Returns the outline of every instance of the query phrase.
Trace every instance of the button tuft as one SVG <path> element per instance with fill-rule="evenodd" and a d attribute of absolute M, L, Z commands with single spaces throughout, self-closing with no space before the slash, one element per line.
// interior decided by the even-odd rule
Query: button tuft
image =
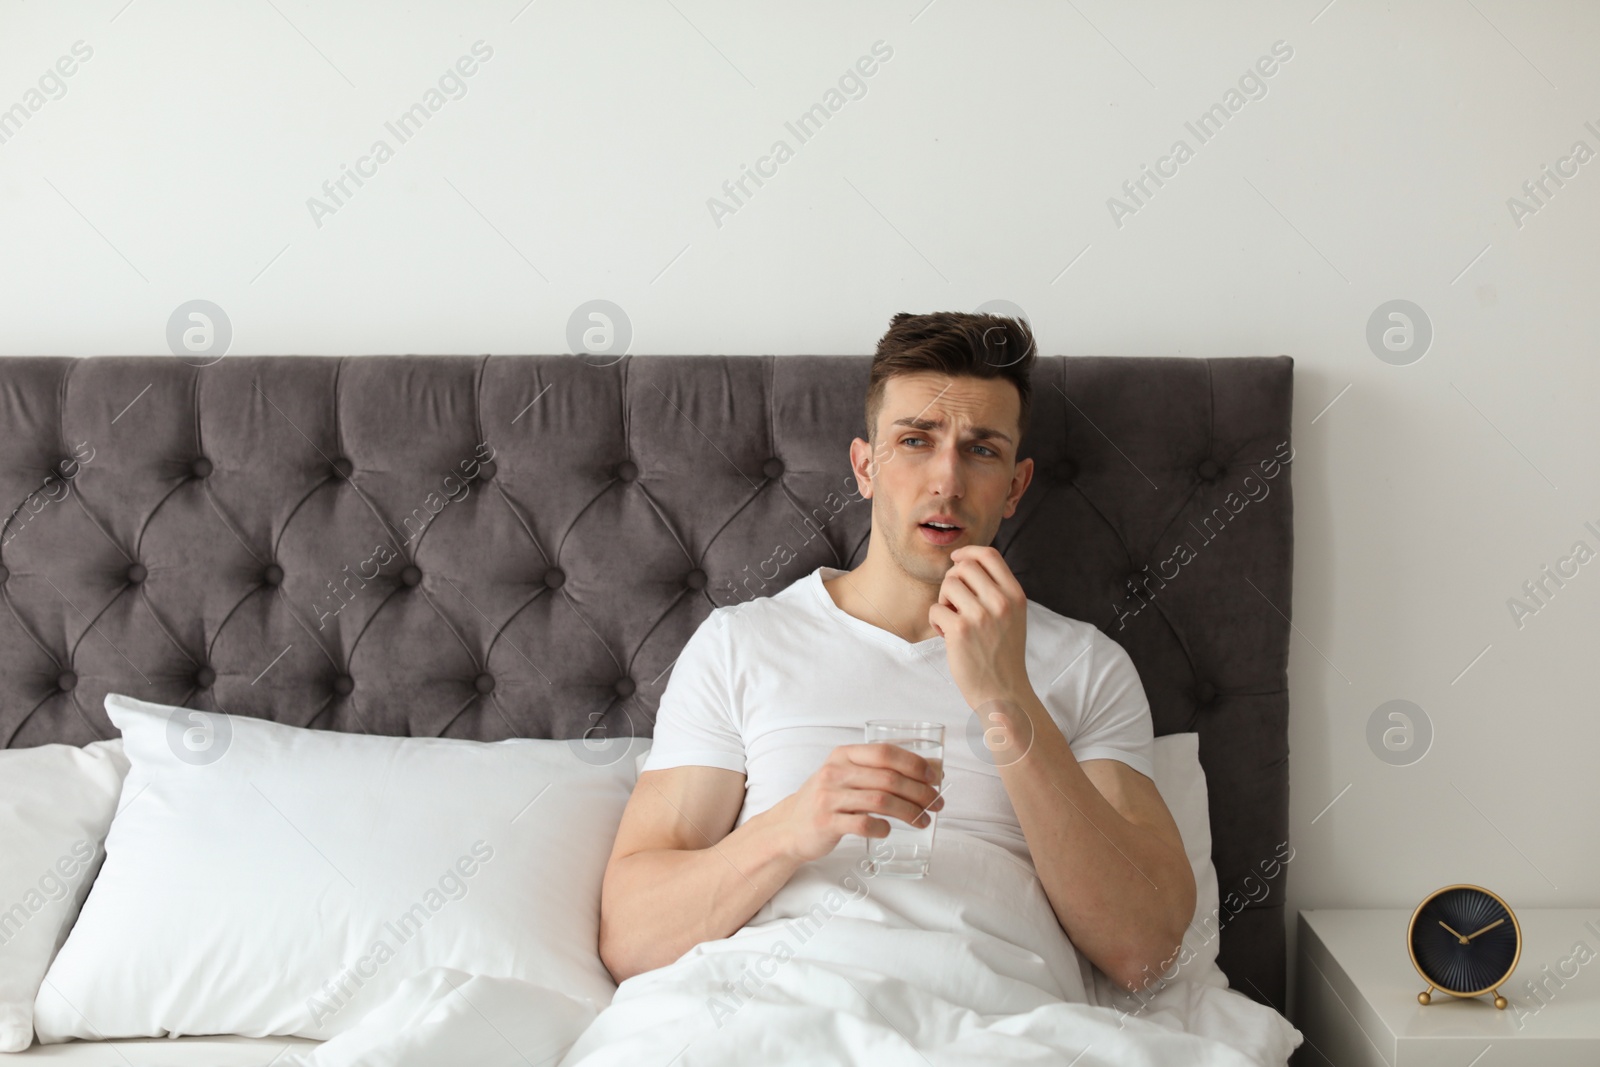
<path fill-rule="evenodd" d="M 632 482 L 637 478 L 639 472 L 636 464 L 631 461 L 625 460 L 618 464 L 614 471 L 616 477 L 624 482 Z"/>
<path fill-rule="evenodd" d="M 615 691 L 619 697 L 628 698 L 635 692 L 635 682 L 630 678 L 625 677 L 618 680 L 614 686 Z"/>
<path fill-rule="evenodd" d="M 127 581 L 131 584 L 137 585 L 143 583 L 146 579 L 148 574 L 147 569 L 143 564 L 135 562 L 128 567 L 126 574 Z"/>
<path fill-rule="evenodd" d="M 1199 702 L 1206 704 L 1213 702 L 1217 695 L 1217 691 L 1214 685 L 1207 681 L 1202 681 L 1197 686 L 1196 694 Z"/>
<path fill-rule="evenodd" d="M 490 480 L 495 476 L 496 470 L 496 464 L 491 460 L 479 462 L 475 479 L 480 482 L 486 482 Z"/>
<path fill-rule="evenodd" d="M 339 675 L 334 680 L 332 685 L 334 692 L 340 695 L 347 695 L 353 692 L 354 686 L 353 678 L 347 675 Z"/>
<path fill-rule="evenodd" d="M 1208 482 L 1216 480 L 1221 473 L 1221 467 L 1213 459 L 1207 458 L 1198 465 L 1197 472 L 1200 478 Z"/>
<path fill-rule="evenodd" d="M 546 586 L 551 589 L 558 589 L 564 584 L 565 580 L 564 572 L 560 568 L 552 567 L 547 570 L 543 576 L 543 581 Z"/>
<path fill-rule="evenodd" d="M 262 576 L 262 581 L 266 584 L 272 586 L 277 586 L 281 584 L 284 578 L 284 572 L 281 566 L 275 563 L 265 567 Z"/>
<path fill-rule="evenodd" d="M 414 565 L 408 565 L 402 569 L 399 576 L 403 584 L 409 587 L 415 587 L 420 583 L 422 576 L 420 569 Z"/>
<path fill-rule="evenodd" d="M 762 470 L 765 477 L 771 479 L 775 479 L 781 476 L 785 470 L 785 466 L 781 460 L 777 458 L 770 458 L 764 462 Z"/>
<path fill-rule="evenodd" d="M 1059 482 L 1066 484 L 1073 484 L 1078 474 L 1077 464 L 1071 460 L 1063 460 L 1058 464 L 1056 477 Z"/>
<path fill-rule="evenodd" d="M 70 670 L 60 672 L 57 681 L 58 689 L 63 692 L 67 692 L 72 691 L 76 687 L 78 680 L 76 673 Z"/>
<path fill-rule="evenodd" d="M 685 582 L 688 588 L 698 591 L 705 588 L 707 581 L 707 576 L 703 570 L 697 568 L 692 570 L 686 575 Z"/>
<path fill-rule="evenodd" d="M 9 577 L 9 570 L 5 565 L 0 565 L 0 584 L 3 584 Z"/>
<path fill-rule="evenodd" d="M 202 666 L 196 671 L 195 678 L 195 684 L 201 688 L 210 688 L 214 683 L 216 679 L 216 672 L 211 666 Z"/>
<path fill-rule="evenodd" d="M 478 675 L 473 683 L 478 693 L 487 695 L 493 692 L 495 688 L 495 678 L 490 674 L 486 672 Z"/>
<path fill-rule="evenodd" d="M 201 457 L 194 460 L 191 465 L 191 473 L 194 478 L 201 479 L 209 477 L 213 471 L 213 463 L 207 458 Z"/>
<path fill-rule="evenodd" d="M 333 467 L 340 477 L 345 478 L 349 478 L 353 473 L 354 468 L 352 463 L 348 458 L 340 457 L 333 461 Z"/>

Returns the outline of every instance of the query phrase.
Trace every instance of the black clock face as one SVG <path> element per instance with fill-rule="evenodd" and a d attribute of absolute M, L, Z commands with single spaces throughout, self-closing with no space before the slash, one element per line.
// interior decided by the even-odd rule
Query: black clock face
<path fill-rule="evenodd" d="M 1518 935 L 1513 919 L 1505 907 L 1491 895 L 1477 889 L 1457 888 L 1442 892 L 1424 904 L 1416 916 L 1411 931 L 1411 948 L 1420 971 L 1439 989 L 1462 994 L 1482 993 L 1506 980 L 1518 956 Z"/>

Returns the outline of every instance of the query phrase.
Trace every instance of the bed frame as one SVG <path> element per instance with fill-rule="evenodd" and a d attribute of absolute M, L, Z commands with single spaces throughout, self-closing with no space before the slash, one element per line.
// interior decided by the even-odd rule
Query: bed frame
<path fill-rule="evenodd" d="M 820 565 L 851 568 L 865 559 L 871 510 L 855 493 L 846 448 L 862 424 L 870 357 L 230 357 L 200 369 L 170 357 L 0 358 L 0 600 L 0 741 L 8 747 L 115 737 L 101 703 L 106 692 L 331 730 L 482 739 L 649 735 L 671 664 L 712 607 L 775 593 Z M 1020 451 L 1036 460 L 1035 480 L 995 541 L 1033 600 L 1102 629 L 1128 650 L 1150 699 L 1156 735 L 1198 730 L 1222 902 L 1219 964 L 1237 991 L 1284 1010 L 1286 857 L 1288 833 L 1287 669 L 1292 565 L 1291 358 L 1042 357 L 1035 371 L 1032 425 Z"/>

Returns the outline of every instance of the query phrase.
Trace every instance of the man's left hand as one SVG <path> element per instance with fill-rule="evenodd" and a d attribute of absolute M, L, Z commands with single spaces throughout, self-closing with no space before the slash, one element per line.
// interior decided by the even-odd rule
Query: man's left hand
<path fill-rule="evenodd" d="M 991 701 L 1018 701 L 1032 691 L 1025 667 L 1027 597 L 998 550 L 990 546 L 963 545 L 951 551 L 953 565 L 944 577 L 937 602 L 929 608 L 929 623 L 946 639 L 947 657 L 953 679 L 974 711 Z"/>

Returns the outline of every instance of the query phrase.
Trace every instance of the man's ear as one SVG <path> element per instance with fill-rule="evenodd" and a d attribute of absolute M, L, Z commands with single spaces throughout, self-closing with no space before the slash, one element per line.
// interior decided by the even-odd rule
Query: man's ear
<path fill-rule="evenodd" d="M 874 455 L 871 443 L 858 437 L 852 441 L 850 450 L 852 470 L 856 478 L 858 490 L 863 499 L 870 499 L 872 495 L 872 483 L 876 476 L 880 463 Z"/>
<path fill-rule="evenodd" d="M 1018 461 L 1014 470 L 1012 492 L 1008 497 L 1003 517 L 1008 518 L 1012 516 L 1031 482 L 1034 471 L 1034 460 L 1031 457 Z"/>

